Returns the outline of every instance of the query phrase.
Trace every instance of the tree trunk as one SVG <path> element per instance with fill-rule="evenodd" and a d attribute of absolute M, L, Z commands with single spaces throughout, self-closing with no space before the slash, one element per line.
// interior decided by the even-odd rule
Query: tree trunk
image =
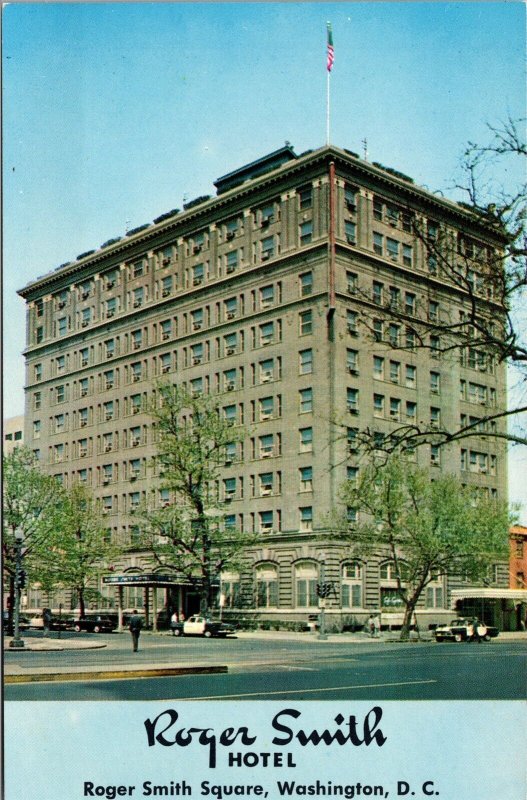
<path fill-rule="evenodd" d="M 85 616 L 85 606 L 84 591 L 84 587 L 79 587 L 78 590 L 79 605 L 79 609 L 80 613 L 79 614 L 80 618 L 86 617 Z"/>
<path fill-rule="evenodd" d="M 403 625 L 402 624 L 400 639 L 403 641 L 407 641 L 410 637 L 410 629 L 413 615 L 414 616 L 417 599 L 412 597 L 411 599 L 407 600 L 404 614 Z"/>

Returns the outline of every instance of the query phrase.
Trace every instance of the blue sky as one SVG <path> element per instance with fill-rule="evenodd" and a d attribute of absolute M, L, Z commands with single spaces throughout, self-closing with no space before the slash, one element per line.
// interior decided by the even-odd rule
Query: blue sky
<path fill-rule="evenodd" d="M 199 195 L 213 192 L 212 182 L 221 175 L 290 141 L 298 152 L 324 144 L 326 125 L 326 20 L 334 25 L 335 63 L 331 78 L 331 142 L 362 153 L 362 138 L 367 137 L 369 158 L 411 174 L 418 183 L 451 195 L 464 142 L 487 140 L 486 123 L 524 115 L 525 6 L 520 2 L 464 2 L 258 3 L 16 3 L 3 9 L 4 183 L 4 365 L 7 382 L 4 417 L 23 413 L 23 350 L 25 330 L 23 304 L 14 292 L 25 283 L 84 252 Z M 525 498 L 525 489 L 513 480 L 512 497 Z"/>

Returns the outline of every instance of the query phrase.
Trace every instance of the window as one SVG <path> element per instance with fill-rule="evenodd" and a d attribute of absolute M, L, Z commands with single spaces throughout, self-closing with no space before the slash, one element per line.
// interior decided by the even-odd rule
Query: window
<path fill-rule="evenodd" d="M 272 307 L 274 303 L 274 285 L 268 285 L 270 286 L 261 287 L 259 291 L 260 299 L 260 308 L 264 309 Z"/>
<path fill-rule="evenodd" d="M 190 315 L 191 325 L 193 331 L 199 330 L 203 327 L 204 315 L 202 309 L 197 309 L 192 311 Z"/>
<path fill-rule="evenodd" d="M 431 370 L 430 375 L 430 392 L 436 394 L 440 394 L 440 373 Z"/>
<path fill-rule="evenodd" d="M 396 421 L 400 421 L 400 411 L 401 403 L 400 399 L 394 398 L 390 398 L 390 418 Z"/>
<path fill-rule="evenodd" d="M 261 254 L 262 260 L 267 260 L 273 256 L 275 252 L 275 247 L 274 236 L 269 236 L 261 239 Z"/>
<path fill-rule="evenodd" d="M 103 404 L 103 421 L 111 421 L 114 417 L 114 401 L 108 401 Z"/>
<path fill-rule="evenodd" d="M 318 598 L 316 590 L 316 585 L 318 578 L 318 568 L 315 562 L 298 562 L 294 567 L 295 581 L 296 606 L 300 608 L 314 607 L 318 607 Z"/>
<path fill-rule="evenodd" d="M 137 414 L 141 412 L 142 404 L 142 398 L 140 394 L 135 394 L 130 397 L 130 411 L 132 415 Z"/>
<path fill-rule="evenodd" d="M 405 244 L 402 245 L 403 255 L 403 264 L 406 266 L 411 267 L 413 263 L 413 257 L 412 246 Z"/>
<path fill-rule="evenodd" d="M 439 303 L 435 301 L 430 300 L 429 303 L 428 313 L 428 317 L 430 321 L 438 321 L 439 315 Z"/>
<path fill-rule="evenodd" d="M 259 437 L 259 457 L 261 458 L 272 457 L 274 454 L 274 434 L 267 434 Z"/>
<path fill-rule="evenodd" d="M 307 427 L 299 430 L 300 438 L 300 452 L 311 452 L 313 449 L 313 431 L 312 427 Z"/>
<path fill-rule="evenodd" d="M 132 278 L 135 278 L 143 276 L 144 268 L 142 260 L 137 262 L 135 262 L 132 266 Z"/>
<path fill-rule="evenodd" d="M 444 602 L 444 595 L 443 588 L 440 576 L 435 576 L 433 581 L 430 582 L 426 588 L 426 596 L 425 603 L 427 608 L 443 608 Z"/>
<path fill-rule="evenodd" d="M 259 533 L 273 533 L 273 511 L 268 510 L 266 511 L 261 511 L 258 516 L 259 522 Z"/>
<path fill-rule="evenodd" d="M 273 492 L 273 475 L 272 471 L 267 473 L 263 473 L 259 475 L 259 492 L 260 496 L 270 496 Z"/>
<path fill-rule="evenodd" d="M 361 563 L 357 561 L 354 561 L 343 565 L 342 569 L 341 586 L 341 604 L 342 608 L 358 608 L 362 607 L 363 584 L 363 571 Z"/>
<path fill-rule="evenodd" d="M 203 282 L 205 270 L 204 263 L 196 264 L 192 269 L 192 284 L 195 286 L 201 285 Z"/>
<path fill-rule="evenodd" d="M 34 377 L 35 381 L 40 381 L 42 378 L 42 364 L 38 363 L 40 364 L 35 364 L 34 369 Z"/>
<path fill-rule="evenodd" d="M 86 347 L 79 350 L 80 362 L 81 367 L 86 367 L 89 363 L 89 348 Z"/>
<path fill-rule="evenodd" d="M 300 484 L 300 492 L 311 492 L 313 488 L 313 471 L 312 466 L 307 466 L 299 469 Z"/>
<path fill-rule="evenodd" d="M 440 453 L 440 449 L 439 445 L 430 445 L 430 463 L 435 466 L 440 466 L 441 460 Z"/>
<path fill-rule="evenodd" d="M 299 189 L 298 188 L 299 204 L 300 209 L 304 209 L 312 207 L 312 186 L 306 186 Z"/>
<path fill-rule="evenodd" d="M 63 336 L 67 334 L 68 328 L 68 321 L 67 317 L 63 317 L 58 320 L 58 334 L 59 336 Z"/>
<path fill-rule="evenodd" d="M 347 388 L 347 393 L 346 397 L 347 403 L 347 408 L 350 413 L 354 414 L 358 414 L 359 390 L 354 388 Z"/>
<path fill-rule="evenodd" d="M 400 362 L 390 360 L 390 382 L 397 384 L 400 382 Z"/>
<path fill-rule="evenodd" d="M 110 298 L 106 303 L 106 318 L 111 318 L 115 315 L 117 308 L 117 298 Z"/>
<path fill-rule="evenodd" d="M 226 273 L 229 274 L 233 273 L 239 265 L 239 255 L 238 250 L 234 250 L 227 253 L 226 258 Z"/>
<path fill-rule="evenodd" d="M 172 276 L 166 276 L 162 278 L 161 285 L 161 293 L 162 297 L 167 297 L 171 294 L 173 286 L 173 280 Z"/>
<path fill-rule="evenodd" d="M 79 380 L 79 394 L 81 398 L 87 396 L 89 392 L 89 379 L 87 378 L 83 378 Z"/>
<path fill-rule="evenodd" d="M 114 376 L 114 369 L 107 371 L 103 373 L 104 383 L 104 390 L 108 390 L 113 388 L 115 379 Z"/>
<path fill-rule="evenodd" d="M 134 289 L 132 293 L 133 303 L 133 308 L 138 308 L 143 305 L 145 292 L 143 287 L 139 287 Z"/>
<path fill-rule="evenodd" d="M 236 404 L 231 404 L 224 407 L 223 412 L 224 418 L 228 425 L 235 425 L 237 420 Z"/>
<path fill-rule="evenodd" d="M 232 391 L 236 389 L 236 384 L 237 374 L 236 369 L 226 370 L 223 374 L 223 381 L 224 391 Z"/>
<path fill-rule="evenodd" d="M 356 224 L 346 219 L 345 224 L 345 234 L 347 243 L 351 245 L 356 245 Z"/>
<path fill-rule="evenodd" d="M 260 421 L 265 421 L 273 418 L 275 410 L 275 406 L 274 397 L 270 396 L 270 397 L 261 398 L 258 402 L 259 410 L 259 417 Z"/>
<path fill-rule="evenodd" d="M 304 532 L 313 531 L 313 510 L 311 505 L 306 507 L 302 507 L 299 509 L 300 513 L 300 531 Z"/>
<path fill-rule="evenodd" d="M 351 455 L 358 452 L 358 428 L 348 427 L 347 430 L 347 439 L 348 451 Z"/>
<path fill-rule="evenodd" d="M 358 312 L 351 310 L 347 310 L 346 316 L 347 322 L 347 329 L 349 334 L 353 336 L 357 336 L 358 330 L 357 331 Z"/>
<path fill-rule="evenodd" d="M 64 355 L 61 355 L 56 357 L 56 370 L 57 374 L 61 374 L 65 372 L 66 364 L 66 359 Z"/>
<path fill-rule="evenodd" d="M 275 326 L 274 322 L 270 322 L 259 325 L 260 343 L 261 346 L 265 346 L 271 344 L 274 340 L 275 330 Z"/>
<path fill-rule="evenodd" d="M 389 291 L 390 298 L 389 299 L 390 308 L 393 310 L 397 310 L 400 308 L 401 300 L 401 291 L 398 287 L 390 286 Z"/>
<path fill-rule="evenodd" d="M 278 607 L 278 572 L 276 566 L 269 564 L 258 566 L 255 571 L 256 597 L 256 604 L 258 608 L 267 607 Z"/>
<path fill-rule="evenodd" d="M 344 191 L 344 198 L 347 209 L 352 213 L 356 211 L 356 197 L 357 191 L 356 187 L 349 184 L 345 184 Z"/>
<path fill-rule="evenodd" d="M 236 493 L 236 478 L 232 477 L 223 480 L 223 487 L 224 501 L 228 502 L 232 501 L 235 497 Z"/>
<path fill-rule="evenodd" d="M 383 254 L 383 235 L 377 232 L 373 232 L 373 249 L 376 254 L 381 255 Z"/>
<path fill-rule="evenodd" d="M 373 413 L 375 417 L 384 417 L 384 403 L 385 399 L 383 395 L 379 394 L 373 394 Z"/>
<path fill-rule="evenodd" d="M 374 303 L 381 305 L 383 301 L 383 284 L 374 280 L 372 288 L 372 298 Z"/>
<path fill-rule="evenodd" d="M 409 423 L 414 423 L 416 419 L 417 404 L 412 401 L 406 401 L 406 418 Z"/>
<path fill-rule="evenodd" d="M 312 334 L 313 329 L 312 316 L 312 310 L 310 309 L 299 313 L 299 323 L 300 335 L 307 335 Z"/>
<path fill-rule="evenodd" d="M 358 275 L 355 273 L 347 270 L 346 275 L 347 292 L 350 294 L 356 294 L 358 287 Z"/>
<path fill-rule="evenodd" d="M 160 374 L 167 374 L 171 369 L 171 353 L 165 353 L 160 356 Z"/>
<path fill-rule="evenodd" d="M 414 315 L 416 310 L 416 295 L 409 292 L 405 292 L 405 313 L 409 315 Z"/>
<path fill-rule="evenodd" d="M 308 388 L 299 391 L 300 403 L 300 413 L 307 413 L 313 411 L 313 392 L 312 388 Z"/>
<path fill-rule="evenodd" d="M 135 362 L 130 365 L 131 375 L 131 382 L 139 382 L 142 378 L 142 362 Z"/>
<path fill-rule="evenodd" d="M 387 237 L 386 241 L 388 256 L 393 261 L 398 261 L 399 257 L 399 242 L 391 238 Z"/>
<path fill-rule="evenodd" d="M 33 410 L 37 410 L 41 408 L 41 393 L 40 391 L 33 393 Z"/>
<path fill-rule="evenodd" d="M 87 407 L 79 409 L 78 415 L 79 423 L 79 427 L 85 427 L 88 425 L 89 419 L 89 412 Z"/>
<path fill-rule="evenodd" d="M 397 348 L 399 344 L 400 326 L 393 323 L 390 323 L 388 327 L 388 338 L 390 345 Z"/>
<path fill-rule="evenodd" d="M 310 243 L 312 241 L 312 237 L 313 225 L 311 221 L 307 221 L 300 224 L 299 232 L 300 238 L 300 244 L 303 245 Z"/>
<path fill-rule="evenodd" d="M 259 365 L 259 377 L 260 383 L 266 383 L 274 380 L 274 359 L 267 359 L 260 362 Z"/>
<path fill-rule="evenodd" d="M 405 385 L 410 388 L 415 388 L 416 384 L 416 367 L 412 365 L 406 364 L 405 367 Z"/>
<path fill-rule="evenodd" d="M 430 424 L 431 428 L 435 429 L 439 429 L 441 425 L 441 412 L 439 408 L 435 407 L 430 407 Z"/>
<path fill-rule="evenodd" d="M 313 354 L 312 349 L 307 349 L 299 352 L 299 374 L 311 374 L 313 371 Z"/>
<path fill-rule="evenodd" d="M 81 327 L 85 328 L 88 327 L 91 321 L 92 316 L 90 308 L 86 308 L 82 310 L 81 315 Z"/>
<path fill-rule="evenodd" d="M 373 356 L 373 378 L 380 380 L 384 380 L 384 358 L 377 356 Z"/>
<path fill-rule="evenodd" d="M 300 288 L 300 296 L 306 296 L 312 294 L 313 290 L 313 274 L 310 270 L 309 272 L 304 273 L 299 276 Z"/>
<path fill-rule="evenodd" d="M 161 341 L 167 341 L 170 339 L 172 332 L 172 324 L 171 320 L 165 320 L 160 323 Z"/>
<path fill-rule="evenodd" d="M 383 217 L 383 201 L 378 198 L 374 196 L 373 205 L 373 218 L 382 221 Z"/>
<path fill-rule="evenodd" d="M 346 362 L 347 368 L 350 374 L 357 375 L 358 373 L 358 351 L 353 349 L 347 348 L 346 353 Z"/>
<path fill-rule="evenodd" d="M 65 398 L 65 387 L 63 384 L 57 386 L 55 392 L 55 399 L 57 403 L 59 403 L 64 402 Z"/>
<path fill-rule="evenodd" d="M 115 348 L 115 339 L 109 339 L 104 342 L 104 346 L 105 356 L 107 359 L 115 356 L 116 349 Z"/>
<path fill-rule="evenodd" d="M 34 420 L 33 423 L 33 438 L 35 439 L 39 439 L 41 434 L 41 421 L 39 420 Z"/>

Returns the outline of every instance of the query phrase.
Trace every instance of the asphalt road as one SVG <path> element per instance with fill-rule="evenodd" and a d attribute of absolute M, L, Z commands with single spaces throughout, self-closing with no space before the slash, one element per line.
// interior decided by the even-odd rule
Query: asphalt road
<path fill-rule="evenodd" d="M 68 667 L 107 668 L 125 663 L 145 668 L 153 664 L 223 664 L 229 667 L 228 674 L 161 677 L 5 685 L 4 700 L 146 700 L 161 699 L 319 700 L 323 699 L 406 700 L 450 699 L 454 700 L 523 699 L 527 697 L 527 649 L 524 642 L 514 641 L 486 644 L 424 643 L 410 644 L 388 643 L 340 643 L 311 641 L 234 639 L 222 640 L 175 640 L 170 637 L 142 637 L 140 652 L 132 655 L 127 637 L 110 636 L 108 648 L 67 652 Z M 17 664 L 53 670 L 64 665 L 65 653 L 50 652 L 6 653 L 6 664 L 15 659 Z"/>

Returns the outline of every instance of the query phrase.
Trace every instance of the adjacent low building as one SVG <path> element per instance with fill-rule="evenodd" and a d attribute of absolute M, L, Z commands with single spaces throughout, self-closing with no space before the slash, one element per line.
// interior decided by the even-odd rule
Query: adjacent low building
<path fill-rule="evenodd" d="M 228 503 L 226 524 L 258 535 L 260 545 L 248 551 L 245 570 L 218 576 L 218 601 L 234 614 L 254 613 L 265 619 L 305 620 L 319 608 L 315 585 L 323 578 L 333 586 L 326 605 L 329 619 L 339 625 L 360 624 L 374 608 L 393 615 L 398 610 L 391 562 L 356 559 L 335 537 L 331 522 L 343 480 L 354 480 L 361 465 L 357 437 L 367 427 L 380 439 L 401 424 L 456 427 L 506 407 L 504 367 L 478 351 L 448 356 L 432 334 L 424 347 L 416 347 L 416 332 L 432 321 L 461 320 L 471 300 L 466 292 L 440 278 L 430 243 L 446 230 L 457 252 L 474 259 L 473 281 L 478 292 L 478 262 L 503 245 L 473 213 L 414 184 L 410 178 L 330 145 L 298 156 L 288 145 L 215 181 L 216 196 L 195 201 L 69 262 L 20 290 L 27 304 L 26 440 L 45 469 L 66 485 L 78 481 L 90 487 L 101 501 L 110 534 L 126 551 L 113 566 L 112 580 L 99 586 L 106 608 L 116 607 L 116 580 L 123 609 L 142 604 L 147 590 L 149 610 L 178 605 L 188 614 L 196 610 L 197 594 L 173 576 L 173 585 L 144 584 L 140 576 L 155 573 L 153 562 L 137 547 L 139 532 L 134 512 L 152 491 L 159 507 L 174 500 L 160 485 L 152 463 L 156 450 L 146 405 L 157 379 L 167 379 L 196 392 L 220 393 L 224 418 L 248 428 L 246 440 L 227 451 L 219 489 L 221 500 Z M 507 498 L 506 454 L 499 440 L 483 434 L 442 447 L 427 444 L 416 451 L 416 460 L 434 475 L 445 469 L 494 497 Z M 421 619 L 436 622 L 451 614 L 451 590 L 463 586 L 462 578 L 443 575 L 430 584 L 422 598 Z M 508 584 L 506 565 L 497 566 L 492 578 L 496 586 Z M 500 310 L 488 297 L 489 319 Z M 356 511 L 348 508 L 351 525 Z"/>

